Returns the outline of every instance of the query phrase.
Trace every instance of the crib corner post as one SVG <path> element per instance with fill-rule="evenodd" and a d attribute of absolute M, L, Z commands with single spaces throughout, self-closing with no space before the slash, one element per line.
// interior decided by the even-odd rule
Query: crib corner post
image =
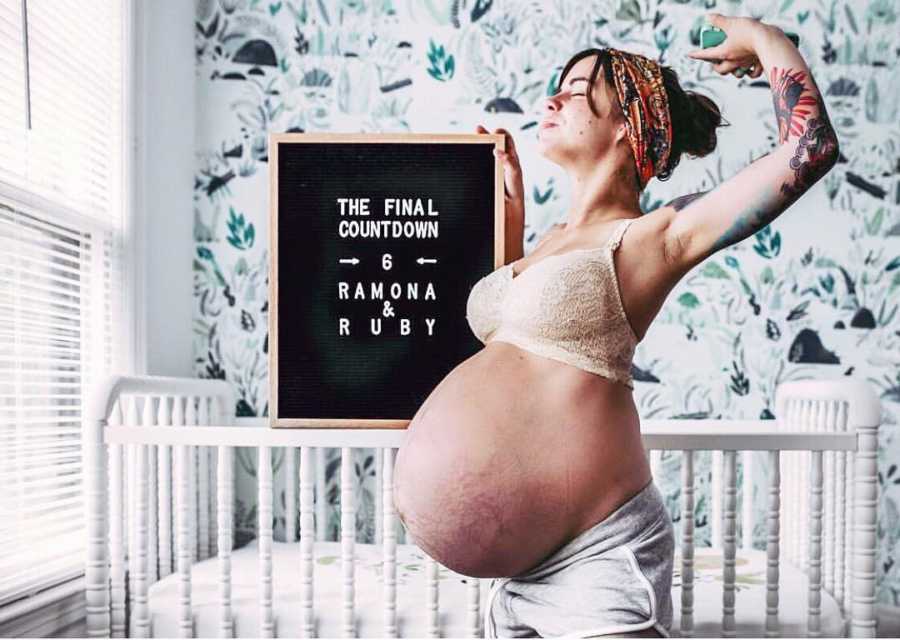
<path fill-rule="evenodd" d="M 85 420 L 82 437 L 82 452 L 84 468 L 85 523 L 87 544 L 85 558 L 86 637 L 110 637 L 111 616 L 110 611 L 110 576 L 109 565 L 110 559 L 107 509 L 108 497 L 108 474 L 105 443 L 103 435 L 107 420 L 91 415 Z"/>
<path fill-rule="evenodd" d="M 857 426 L 857 449 L 855 453 L 854 475 L 853 534 L 852 568 L 850 637 L 875 637 L 876 625 L 874 606 L 875 599 L 876 529 L 877 495 L 878 491 L 877 478 L 877 457 L 878 424 Z"/>

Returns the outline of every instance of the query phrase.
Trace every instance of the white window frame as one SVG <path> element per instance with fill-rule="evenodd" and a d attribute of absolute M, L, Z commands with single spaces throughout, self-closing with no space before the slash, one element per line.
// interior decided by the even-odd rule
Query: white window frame
<path fill-rule="evenodd" d="M 146 308 L 144 303 L 146 287 L 145 255 L 146 221 L 143 204 L 144 189 L 140 179 L 144 165 L 144 132 L 142 128 L 144 108 L 141 102 L 145 80 L 144 66 L 146 39 L 146 22 L 143 18 L 144 8 L 140 0 L 117 0 L 122 2 L 124 26 L 123 59 L 123 154 L 123 228 L 122 307 L 126 319 L 125 340 L 131 352 L 125 360 L 130 362 L 130 374 L 146 374 Z M 0 608 L 0 637 L 48 637 L 63 628 L 85 620 L 85 586 L 83 574 Z M 0 197 L 30 205 L 40 209 L 59 208 L 1 182 Z"/>

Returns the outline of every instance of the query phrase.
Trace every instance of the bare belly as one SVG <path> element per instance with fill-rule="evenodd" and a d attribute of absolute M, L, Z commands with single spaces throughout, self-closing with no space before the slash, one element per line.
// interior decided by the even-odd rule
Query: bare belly
<path fill-rule="evenodd" d="M 394 466 L 394 502 L 412 540 L 435 560 L 461 574 L 478 577 L 512 576 L 527 571 L 579 533 L 602 519 L 644 486 L 651 478 L 640 438 L 639 418 L 629 389 L 624 385 L 502 342 L 489 342 L 483 349 L 456 367 L 436 386 L 411 421 Z"/>

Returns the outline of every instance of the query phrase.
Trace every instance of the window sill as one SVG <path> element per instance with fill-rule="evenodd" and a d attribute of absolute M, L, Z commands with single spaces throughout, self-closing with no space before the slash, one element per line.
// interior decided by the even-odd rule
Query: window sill
<path fill-rule="evenodd" d="M 23 599 L 11 603 L 0 608 L 0 637 L 51 637 L 58 630 L 85 616 L 85 583 L 82 575 Z"/>

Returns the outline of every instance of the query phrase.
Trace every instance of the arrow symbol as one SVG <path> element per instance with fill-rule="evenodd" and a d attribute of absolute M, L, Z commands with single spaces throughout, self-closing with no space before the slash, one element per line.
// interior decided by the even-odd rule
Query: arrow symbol
<path fill-rule="evenodd" d="M 436 263 L 437 261 L 436 259 L 432 258 L 423 258 L 421 257 L 417 259 L 418 264 L 432 263 Z"/>
<path fill-rule="evenodd" d="M 347 264 L 351 264 L 355 265 L 359 263 L 361 261 L 357 258 L 349 258 L 345 259 L 339 259 L 339 262 L 342 263 Z"/>

